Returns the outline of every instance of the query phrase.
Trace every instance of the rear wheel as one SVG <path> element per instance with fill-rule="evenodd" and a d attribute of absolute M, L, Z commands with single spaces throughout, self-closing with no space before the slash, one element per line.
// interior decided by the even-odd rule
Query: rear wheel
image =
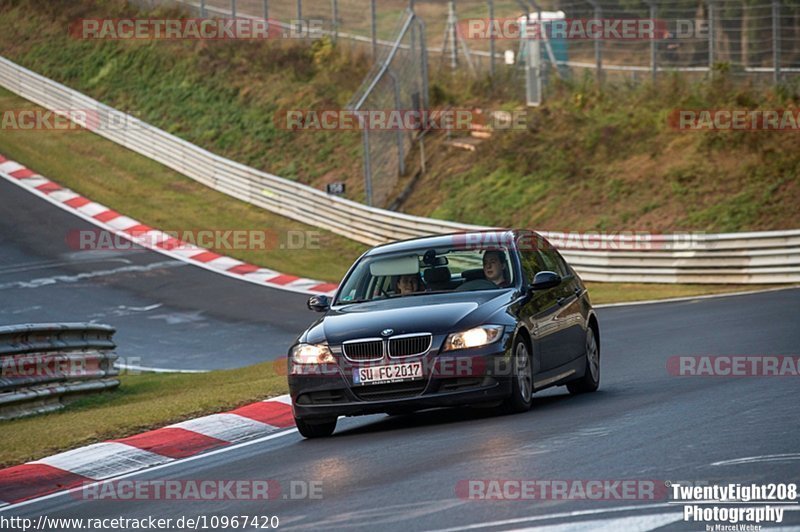
<path fill-rule="evenodd" d="M 337 419 L 309 422 L 295 417 L 295 422 L 299 432 L 304 438 L 312 438 L 327 437 L 332 435 L 335 429 L 337 423 Z"/>
<path fill-rule="evenodd" d="M 600 372 L 599 360 L 600 354 L 599 350 L 592 327 L 587 328 L 586 347 L 586 366 L 584 376 L 567 384 L 568 391 L 573 394 L 577 394 L 593 392 L 599 388 Z"/>
<path fill-rule="evenodd" d="M 533 383 L 532 360 L 526 343 L 522 338 L 518 337 L 514 342 L 513 356 L 512 393 L 502 404 L 501 410 L 507 413 L 519 413 L 524 412 L 530 409 L 532 404 Z"/>

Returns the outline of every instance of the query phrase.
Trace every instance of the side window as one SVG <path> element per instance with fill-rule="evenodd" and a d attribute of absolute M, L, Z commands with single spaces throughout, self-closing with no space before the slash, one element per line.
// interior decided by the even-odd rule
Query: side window
<path fill-rule="evenodd" d="M 570 276 L 570 272 L 561 256 L 558 253 L 550 249 L 545 250 L 541 250 L 540 253 L 546 267 L 545 269 L 557 273 L 562 277 Z"/>
<path fill-rule="evenodd" d="M 520 250 L 520 260 L 522 268 L 528 283 L 531 283 L 538 272 L 546 269 L 543 264 L 537 252 L 529 250 Z"/>

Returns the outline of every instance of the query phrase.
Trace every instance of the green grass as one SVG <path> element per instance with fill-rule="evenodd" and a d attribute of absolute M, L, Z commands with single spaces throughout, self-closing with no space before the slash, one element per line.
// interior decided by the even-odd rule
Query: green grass
<path fill-rule="evenodd" d="M 203 374 L 156 374 L 122 375 L 122 385 L 115 391 L 76 400 L 63 410 L 47 414 L 1 422 L 0 427 L 0 466 L 7 466 L 33 460 L 76 447 L 110 439 L 123 437 L 195 417 L 229 410 L 248 403 L 286 393 L 285 361 L 264 363 L 239 369 L 215 371 Z"/>
<path fill-rule="evenodd" d="M 521 131 L 496 132 L 494 139 L 479 146 L 477 154 L 433 153 L 430 173 L 404 206 L 410 213 L 471 222 L 559 231 L 621 230 L 667 232 L 684 230 L 722 232 L 800 228 L 800 210 L 795 207 L 800 192 L 800 156 L 793 133 L 773 132 L 677 132 L 667 125 L 667 114 L 674 108 L 794 108 L 800 101 L 797 83 L 774 90 L 738 85 L 721 75 L 717 81 L 692 84 L 676 79 L 665 79 L 657 84 L 615 85 L 599 91 L 590 79 L 555 83 L 543 106 L 528 112 L 528 129 Z M 443 101 L 457 101 L 459 95 L 445 92 Z M 479 104 L 479 92 L 471 96 Z"/>

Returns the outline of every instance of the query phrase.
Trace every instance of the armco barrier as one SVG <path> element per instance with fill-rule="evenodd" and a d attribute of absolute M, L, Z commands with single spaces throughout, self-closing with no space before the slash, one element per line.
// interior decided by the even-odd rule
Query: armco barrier
<path fill-rule="evenodd" d="M 294 220 L 319 227 L 369 245 L 425 235 L 485 229 L 477 226 L 408 215 L 366 206 L 226 159 L 98 102 L 80 93 L 26 69 L 4 58 L 0 58 L 0 85 L 17 94 L 50 110 L 90 110 L 98 115 L 100 123 L 109 123 L 108 116 L 118 117 L 114 123 L 123 123 L 124 127 L 95 129 L 95 133 L 156 161 L 213 189 Z M 800 230 L 751 233 L 711 234 L 696 235 L 689 248 L 681 248 L 681 236 L 664 235 L 652 251 L 606 251 L 560 247 L 564 255 L 585 280 L 610 282 L 709 283 L 800 283 Z M 546 236 L 557 240 L 558 234 L 542 232 Z"/>
<path fill-rule="evenodd" d="M 80 395 L 113 389 L 119 385 L 118 372 L 114 365 L 117 355 L 113 352 L 115 345 L 112 339 L 115 329 L 111 326 L 74 323 L 58 324 L 33 324 L 4 326 L 0 327 L 0 419 L 8 419 L 62 408 L 65 400 Z"/>

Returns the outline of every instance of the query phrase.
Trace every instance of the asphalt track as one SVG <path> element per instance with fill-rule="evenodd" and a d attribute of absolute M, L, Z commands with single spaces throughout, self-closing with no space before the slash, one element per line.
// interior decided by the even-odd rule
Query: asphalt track
<path fill-rule="evenodd" d="M 361 529 L 365 530 L 508 529 L 535 527 L 546 530 L 704 530 L 704 523 L 684 523 L 680 507 L 662 500 L 578 500 L 474 501 L 457 496 L 459 481 L 473 479 L 602 480 L 645 479 L 676 482 L 757 484 L 800 481 L 800 422 L 798 377 L 676 377 L 667 373 L 667 360 L 674 355 L 798 355 L 800 351 L 800 289 L 776 292 L 599 310 L 602 342 L 602 385 L 596 394 L 572 398 L 561 388 L 537 394 L 533 411 L 517 416 L 497 416 L 478 410 L 435 410 L 411 416 L 372 416 L 340 420 L 336 434 L 330 439 L 305 441 L 293 430 L 131 475 L 133 480 L 276 480 L 288 496 L 291 481 L 322 483 L 322 499 L 186 501 L 87 501 L 74 494 L 59 494 L 1 511 L 2 516 L 87 518 L 278 515 L 283 530 Z M 283 354 L 287 342 L 313 318 L 303 306 L 303 296 L 248 285 L 147 252 L 89 257 L 70 251 L 63 236 L 66 229 L 90 226 L 9 184 L 0 182 L 0 322 L 91 320 L 117 325 L 121 355 L 142 357 L 142 366 L 210 368 L 243 365 Z M 800 513 L 795 506 L 784 513 L 783 529 L 800 530 Z"/>
<path fill-rule="evenodd" d="M 36 322 L 87 322 L 106 323 L 116 327 L 117 351 L 123 361 L 132 365 L 154 368 L 204 370 L 238 367 L 283 357 L 292 341 L 315 317 L 305 306 L 306 296 L 266 287 L 262 288 L 198 268 L 148 250 L 122 251 L 78 251 L 68 244 L 68 232 L 76 230 L 97 230 L 94 226 L 5 181 L 0 182 L 0 325 Z"/>

